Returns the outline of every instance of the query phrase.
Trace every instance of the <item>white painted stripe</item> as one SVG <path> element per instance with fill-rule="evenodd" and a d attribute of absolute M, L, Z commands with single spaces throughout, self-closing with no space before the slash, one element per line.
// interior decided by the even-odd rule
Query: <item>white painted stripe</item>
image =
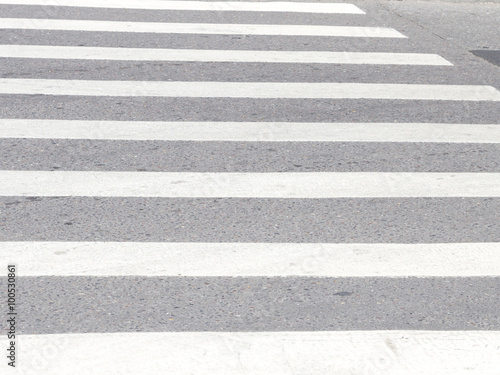
<path fill-rule="evenodd" d="M 30 171 L 0 171 L 0 196 L 91 196 L 114 197 L 170 197 L 174 198 L 187 197 L 292 198 L 325 198 L 402 197 L 500 197 L 500 173 L 394 173 L 360 172 L 252 173 L 130 172 Z"/>
<path fill-rule="evenodd" d="M 197 374 L 224 375 L 300 374 L 319 375 L 331 374 L 410 375 L 446 374 L 461 375 L 498 375 L 500 371 L 500 331 L 391 331 L 281 332 L 204 332 L 92 333 L 36 335 L 21 335 L 18 339 L 18 367 L 9 369 L 12 374 L 102 375 L 117 374 L 134 374 L 155 375 L 160 374 L 183 375 Z M 7 336 L 2 334 L 0 341 L 1 348 L 9 348 Z M 169 320 L 176 320 L 175 316 L 165 315 L 165 326 L 167 330 Z"/>
<path fill-rule="evenodd" d="M 178 61 L 201 62 L 248 62 L 271 63 L 310 63 L 333 64 L 365 64 L 396 65 L 418 65 L 451 66 L 452 64 L 438 55 L 432 54 L 404 53 L 383 53 L 304 51 L 264 51 L 230 50 L 205 50 L 171 49 L 122 48 L 86 47 L 60 46 L 14 45 L 0 45 L 0 57 L 9 58 L 56 59 L 109 60 L 144 61 Z"/>
<path fill-rule="evenodd" d="M 157 22 L 131 22 L 109 21 L 83 20 L 41 19 L 0 18 L 0 29 L 20 29 L 43 30 L 78 31 L 115 32 L 154 33 L 185 34 L 261 35 L 315 36 L 396 38 L 407 38 L 394 29 L 378 27 L 336 26 L 300 25 L 240 24 L 163 23 Z"/>
<path fill-rule="evenodd" d="M 500 101 L 500 92 L 491 86 L 447 85 L 396 84 L 358 83 L 279 83 L 257 82 L 178 82 L 156 81 L 119 81 L 77 80 L 17 79 L 1 78 L 0 83 L 0 94 L 22 94 L 100 96 L 143 97 L 251 98 L 259 98 L 266 99 L 270 98 L 345 99 L 379 99 L 402 100 L 448 100 L 471 101 Z"/>
<path fill-rule="evenodd" d="M 362 10 L 352 4 L 338 3 L 320 3 L 276 2 L 236 2 L 230 1 L 226 2 L 213 1 L 215 2 L 195 1 L 174 1 L 152 0 L 85 0 L 84 2 L 77 0 L 0 0 L 0 4 L 55 6 L 82 7 L 123 9 L 143 9 L 166 10 L 184 10 L 207 11 L 247 11 L 270 12 L 290 12 L 339 14 L 366 14 Z"/>
<path fill-rule="evenodd" d="M 320 243 L 169 243 L 127 242 L 0 242 L 0 264 L 14 263 L 21 265 L 18 276 L 96 276 L 101 277 L 114 276 L 175 277 L 179 276 L 198 277 L 427 277 L 469 277 L 500 276 L 500 243 L 391 244 L 342 244 Z"/>
<path fill-rule="evenodd" d="M 336 142 L 437 142 L 460 143 L 500 143 L 500 124 L 442 124 L 420 123 L 310 123 L 276 122 L 143 122 L 121 121 L 98 121 L 23 119 L 0 119 L 0 138 L 77 139 L 124 140 L 196 141 L 251 141 Z"/>

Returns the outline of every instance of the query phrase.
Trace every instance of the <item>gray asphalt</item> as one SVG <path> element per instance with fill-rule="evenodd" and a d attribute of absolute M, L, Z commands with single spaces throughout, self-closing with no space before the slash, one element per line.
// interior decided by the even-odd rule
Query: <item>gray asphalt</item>
<path fill-rule="evenodd" d="M 243 278 L 28 277 L 20 279 L 20 331 L 26 334 L 91 332 L 193 331 L 363 330 L 386 329 L 444 330 L 500 330 L 498 278 Z M 352 82 L 492 85 L 500 90 L 500 68 L 469 51 L 497 49 L 500 5 L 375 1 L 354 1 L 367 15 L 260 14 L 201 12 L 106 10 L 24 6 L 0 6 L 0 17 L 114 20 L 118 21 L 344 25 L 393 27 L 409 39 L 182 35 L 16 30 L 0 30 L 0 44 L 18 44 L 155 48 L 436 53 L 453 63 L 454 67 L 425 67 L 265 64 L 126 62 L 23 59 L 0 59 L 0 78 L 38 78 L 59 79 L 302 82 Z M 13 197 L 0 197 L 0 241 L 95 241 L 399 243 L 500 242 L 500 198 L 314 199 L 209 199 Z M 0 170 L 162 171 L 231 172 L 331 171 L 400 172 L 500 172 L 500 145 L 482 144 L 323 142 L 191 142 L 0 139 Z M 499 103 L 392 100 L 358 100 L 138 98 L 0 95 L 0 118 L 163 121 L 429 122 L 487 124 L 500 124 Z M 0 277 L 2 291 L 7 279 Z"/>
<path fill-rule="evenodd" d="M 4 170 L 33 170 L 116 171 L 148 171 L 181 172 L 188 170 L 194 172 L 317 172 L 321 171 L 340 172 L 369 172 L 374 170 L 388 172 L 500 172 L 500 148 L 494 144 L 473 144 L 346 142 L 211 142 L 124 141 L 66 140 L 2 139 L 0 143 L 0 148 L 3 152 L 0 168 Z"/>
<path fill-rule="evenodd" d="M 43 60 L 37 59 L 11 59 L 0 59 L 1 67 L 0 73 L 3 78 L 46 79 L 59 79 L 149 81 L 207 81 L 240 82 L 348 82 L 381 83 L 436 84 L 453 84 L 457 85 L 472 84 L 484 84 L 481 76 L 468 77 L 457 67 L 429 67 L 417 69 L 413 66 L 374 65 L 367 69 L 366 65 L 314 64 L 287 64 L 277 63 L 263 69 L 261 63 L 210 63 L 188 62 L 127 62 L 120 61 L 84 62 L 76 60 L 65 60 L 63 67 L 60 60 L 52 59 Z M 429 71 L 433 71 L 433 75 L 425 74 Z"/>
<path fill-rule="evenodd" d="M 51 197 L 1 197 L 0 203 L 4 208 L 1 216 L 0 239 L 12 241 L 26 240 L 35 241 L 161 241 L 184 242 L 325 242 L 378 243 L 498 242 L 500 238 L 500 198 L 409 198 L 387 199 L 210 199 L 118 198 L 77 197 L 73 198 Z"/>
<path fill-rule="evenodd" d="M 21 280 L 23 317 L 20 323 L 24 334 L 100 332 L 173 331 L 253 331 L 370 330 L 500 330 L 498 278 L 439 278 L 435 279 L 401 278 L 387 279 L 375 278 L 190 278 L 153 278 L 131 277 L 125 279 L 112 277 L 108 278 L 66 277 L 62 278 L 32 277 Z"/>
<path fill-rule="evenodd" d="M 362 15 L 329 14 L 281 13 L 278 18 L 274 12 L 236 12 L 198 11 L 164 11 L 152 10 L 89 8 L 84 9 L 67 7 L 40 7 L 25 5 L 1 5 L 0 10 L 0 17 L 17 18 L 66 19 L 81 19 L 115 21 L 148 22 L 167 22 L 192 23 L 190 22 L 236 24 L 241 23 L 250 24 L 304 24 L 327 25 L 331 24 L 340 25 L 380 26 L 375 18 L 367 19 Z"/>
<path fill-rule="evenodd" d="M 182 121 L 265 121 L 316 122 L 428 122 L 497 124 L 499 119 L 497 103 L 479 102 L 455 102 L 395 100 L 344 100 L 266 99 L 168 98 L 88 97 L 55 97 L 39 95 L 0 95 L 0 117 L 5 118 L 25 118 L 85 120 Z"/>
<path fill-rule="evenodd" d="M 500 2 L 496 0 L 482 1 L 483 2 L 466 1 L 457 4 L 452 1 L 443 2 L 427 1 L 390 1 L 384 2 L 387 8 L 399 16 L 416 23 L 437 36 L 458 47 L 470 50 L 479 49 L 500 49 L 500 29 L 498 25 L 500 18 Z"/>

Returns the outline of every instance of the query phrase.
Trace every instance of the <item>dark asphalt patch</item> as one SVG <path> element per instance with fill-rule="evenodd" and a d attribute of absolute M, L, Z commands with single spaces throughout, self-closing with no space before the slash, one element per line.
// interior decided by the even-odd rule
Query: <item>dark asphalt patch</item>
<path fill-rule="evenodd" d="M 479 57 L 482 58 L 490 63 L 500 67 L 500 50 L 472 50 L 470 52 Z"/>

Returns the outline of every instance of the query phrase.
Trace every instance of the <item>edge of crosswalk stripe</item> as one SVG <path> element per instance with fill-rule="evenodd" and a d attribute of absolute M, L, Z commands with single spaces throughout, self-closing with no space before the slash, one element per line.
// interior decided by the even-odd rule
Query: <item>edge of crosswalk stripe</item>
<path fill-rule="evenodd" d="M 442 85 L 408 84 L 360 83 L 288 83 L 189 81 L 180 82 L 162 81 L 120 81 L 41 79 L 20 79 L 0 78 L 0 94 L 92 96 L 145 97 L 175 97 L 208 98 L 301 99 L 370 99 L 393 100 L 437 100 L 460 101 L 500 101 L 500 91 L 491 86 L 481 85 Z"/>
<path fill-rule="evenodd" d="M 450 62 L 438 55 L 434 54 L 406 53 L 351 52 L 305 51 L 272 51 L 226 50 L 162 49 L 138 48 L 120 48 L 30 45 L 0 45 L 0 58 L 60 59 L 143 61 L 178 61 L 201 62 L 237 62 L 286 63 L 351 64 L 390 65 L 404 65 L 453 66 Z"/>
<path fill-rule="evenodd" d="M 57 120 L 35 119 L 0 119 L 0 138 L 65 139 L 123 140 L 192 141 L 303 142 L 431 142 L 454 143 L 500 143 L 500 124 L 455 124 L 433 123 L 304 123 L 282 122 L 159 122 Z"/>
<path fill-rule="evenodd" d="M 87 0 L 83 2 L 76 0 L 0 0 L 0 5 L 25 5 L 48 6 L 71 7 L 100 8 L 125 9 L 164 10 L 182 10 L 205 11 L 247 11 L 270 12 L 288 12 L 339 14 L 364 14 L 366 13 L 353 4 L 345 3 L 278 2 L 243 2 L 227 1 L 229 2 L 217 1 L 212 2 L 206 1 L 173 1 L 143 0 L 139 1 L 129 0 Z"/>
<path fill-rule="evenodd" d="M 19 365 L 11 370 L 13 374 L 39 373 L 41 364 L 44 374 L 70 375 L 133 374 L 152 374 L 167 373 L 175 375 L 202 374 L 247 375 L 305 373 L 313 375 L 336 374 L 402 374 L 413 375 L 446 374 L 463 375 L 467 374 L 496 375 L 500 372 L 500 331 L 434 331 L 395 330 L 391 331 L 336 331 L 296 332 L 154 332 L 92 333 L 25 335 L 19 336 Z M 4 334 L 0 340 L 2 347 L 8 348 L 8 339 Z M 167 315 L 166 322 L 176 319 Z"/>
<path fill-rule="evenodd" d="M 0 171 L 0 196 L 69 196 L 203 198 L 225 197 L 230 198 L 360 198 L 430 197 L 500 197 L 500 173 L 437 173 L 325 172 L 235 173 L 150 172 L 80 171 L 5 171 Z"/>
<path fill-rule="evenodd" d="M 500 243 L 447 243 L 425 244 L 344 244 L 322 243 L 204 243 L 100 242 L 0 242 L 0 260 L 5 264 L 20 264 L 19 276 L 88 276 L 105 277 L 116 276 L 171 277 L 185 276 L 190 277 L 475 277 L 500 276 Z"/>
<path fill-rule="evenodd" d="M 151 33 L 186 34 L 244 35 L 309 36 L 352 37 L 381 38 L 407 38 L 392 28 L 379 27 L 337 26 L 305 25 L 281 25 L 259 24 L 222 24 L 200 23 L 176 23 L 140 22 L 81 20 L 45 19 L 0 18 L 0 29 L 50 30 L 73 31 L 116 32 Z"/>

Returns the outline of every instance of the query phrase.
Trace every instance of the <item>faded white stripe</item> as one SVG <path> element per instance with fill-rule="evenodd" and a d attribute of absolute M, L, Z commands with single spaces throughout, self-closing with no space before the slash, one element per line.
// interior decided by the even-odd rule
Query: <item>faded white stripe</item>
<path fill-rule="evenodd" d="M 282 51 L 214 50 L 164 49 L 130 48 L 80 47 L 64 46 L 12 45 L 0 45 L 0 57 L 9 58 L 54 59 L 112 60 L 139 61 L 178 61 L 201 62 L 248 62 L 271 63 L 306 63 L 339 64 L 402 65 L 416 65 L 451 66 L 452 64 L 438 55 L 434 54 L 402 53 L 350 52 Z"/>
<path fill-rule="evenodd" d="M 390 173 L 366 172 L 251 173 L 131 172 L 31 171 L 0 171 L 0 196 L 91 196 L 114 197 L 170 197 L 174 198 L 189 197 L 289 198 L 337 198 L 392 197 L 500 197 L 500 173 Z"/>
<path fill-rule="evenodd" d="M 118 81 L 72 80 L 25 79 L 14 79 L 2 78 L 0 82 L 0 94 L 22 94 L 99 96 L 145 97 L 254 98 L 267 99 L 271 98 L 340 99 L 376 99 L 399 100 L 448 100 L 471 101 L 500 101 L 500 92 L 491 86 L 449 85 L 396 84 L 356 83 L 302 83 L 232 82 L 177 82 L 155 81 Z"/>
<path fill-rule="evenodd" d="M 466 375 L 498 375 L 500 371 L 500 331 L 390 331 L 300 332 L 173 332 L 151 333 L 92 333 L 74 334 L 20 335 L 18 347 L 18 367 L 9 369 L 12 374 L 102 375 L 117 374 L 140 374 L 149 375 L 166 374 L 179 375 L 202 374 L 233 375 L 298 374 L 320 375 L 329 374 L 365 374 L 386 375 L 393 374 L 418 375 L 441 374 Z M 0 342 L 1 348 L 9 348 L 7 335 L 2 335 Z M 171 320 L 176 320 L 175 316 L 165 315 L 165 330 Z"/>
<path fill-rule="evenodd" d="M 397 38 L 407 38 L 394 29 L 378 27 L 336 26 L 300 25 L 241 24 L 179 23 L 139 22 L 104 21 L 88 20 L 37 19 L 6 18 L 0 18 L 0 29 L 21 29 L 44 30 L 79 31 L 114 32 L 155 33 L 184 34 L 262 35 L 316 36 L 356 37 Z"/>
<path fill-rule="evenodd" d="M 85 0 L 84 2 L 79 0 L 0 0 L 0 4 L 27 5 L 52 6 L 86 7 L 99 8 L 130 9 L 182 10 L 209 11 L 231 11 L 286 12 L 321 13 L 332 14 L 336 13 L 345 14 L 366 14 L 362 10 L 352 4 L 340 3 L 309 3 L 287 2 L 235 2 L 231 1 L 225 2 L 185 1 L 141 0 Z"/>
<path fill-rule="evenodd" d="M 0 138 L 76 139 L 129 140 L 192 141 L 284 141 L 305 142 L 309 141 L 322 142 L 437 142 L 460 143 L 500 143 L 500 125 L 464 124 L 400 123 L 322 123 L 264 122 L 158 122 L 104 121 L 5 119 L 0 119 Z"/>
<path fill-rule="evenodd" d="M 387 244 L 280 243 L 162 243 L 128 242 L 0 242 L 0 264 L 12 263 L 22 265 L 19 269 L 19 276 L 136 276 L 153 277 L 157 276 L 174 277 L 180 276 L 199 277 L 408 277 L 469 277 L 500 276 L 500 243 Z"/>

